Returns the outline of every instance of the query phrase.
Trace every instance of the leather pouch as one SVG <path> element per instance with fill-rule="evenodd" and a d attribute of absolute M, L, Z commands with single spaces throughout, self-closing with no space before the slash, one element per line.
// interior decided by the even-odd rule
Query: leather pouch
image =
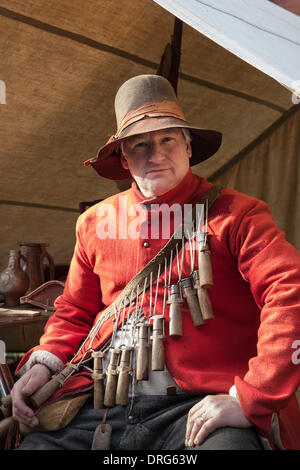
<path fill-rule="evenodd" d="M 33 432 L 57 431 L 67 426 L 77 414 L 83 405 L 86 403 L 87 399 L 93 395 L 93 386 L 92 371 L 84 366 L 81 371 L 72 376 L 66 380 L 62 388 L 58 390 L 36 411 L 36 415 L 39 421 L 39 425 L 33 428 L 20 423 L 19 431 L 23 437 Z"/>
<path fill-rule="evenodd" d="M 57 401 L 42 406 L 36 415 L 39 420 L 39 425 L 33 428 L 20 423 L 19 430 L 22 436 L 25 436 L 33 432 L 38 432 L 57 431 L 67 426 L 77 414 L 81 408 L 92 394 L 92 391 L 89 391 L 81 393 L 75 395 L 62 398 Z"/>

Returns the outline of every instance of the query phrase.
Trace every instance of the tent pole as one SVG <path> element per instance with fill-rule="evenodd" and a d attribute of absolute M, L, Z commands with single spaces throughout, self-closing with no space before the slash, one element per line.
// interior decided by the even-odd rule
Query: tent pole
<path fill-rule="evenodd" d="M 182 35 L 183 25 L 182 21 L 175 17 L 173 33 L 171 43 L 167 44 L 164 52 L 161 58 L 161 61 L 157 71 L 157 75 L 161 75 L 169 80 L 177 95 L 177 88 L 179 71 L 181 50 Z"/>

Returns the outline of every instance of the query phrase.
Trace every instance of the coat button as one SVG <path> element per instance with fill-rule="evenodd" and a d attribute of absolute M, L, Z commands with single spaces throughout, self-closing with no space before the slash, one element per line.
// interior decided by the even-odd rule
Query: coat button
<path fill-rule="evenodd" d="M 143 246 L 147 248 L 148 246 L 149 248 L 149 242 L 145 241 L 143 244 Z"/>

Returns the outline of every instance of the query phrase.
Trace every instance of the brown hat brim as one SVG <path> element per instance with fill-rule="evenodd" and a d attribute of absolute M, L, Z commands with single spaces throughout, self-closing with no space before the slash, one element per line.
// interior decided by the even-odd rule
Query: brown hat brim
<path fill-rule="evenodd" d="M 131 178 L 129 171 L 124 169 L 121 163 L 120 154 L 120 145 L 123 141 L 132 136 L 144 133 L 171 128 L 176 128 L 181 127 L 189 129 L 192 136 L 191 147 L 192 145 L 192 157 L 190 160 L 190 166 L 193 166 L 207 159 L 216 153 L 221 144 L 222 138 L 222 134 L 214 130 L 198 128 L 188 124 L 186 121 L 171 117 L 145 117 L 125 128 L 116 139 L 112 136 L 109 140 L 98 152 L 96 157 L 85 162 L 86 166 L 91 165 L 98 174 L 103 177 L 114 180 L 122 180 Z"/>

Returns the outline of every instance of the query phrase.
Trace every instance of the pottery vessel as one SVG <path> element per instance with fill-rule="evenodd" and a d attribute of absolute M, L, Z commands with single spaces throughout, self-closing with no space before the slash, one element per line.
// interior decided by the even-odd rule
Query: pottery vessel
<path fill-rule="evenodd" d="M 19 305 L 19 298 L 24 295 L 28 288 L 29 284 L 29 279 L 27 275 L 23 270 L 20 265 L 20 260 L 22 256 L 19 250 L 10 250 L 9 255 L 9 259 L 7 268 L 2 271 L 0 275 L 0 293 L 4 295 L 5 299 L 5 304 L 10 307 Z"/>
<path fill-rule="evenodd" d="M 54 270 L 55 268 L 53 258 L 49 254 L 46 249 L 49 245 L 45 243 L 33 243 L 19 242 L 19 249 L 22 255 L 21 267 L 27 275 L 29 279 L 29 285 L 26 293 L 30 293 L 45 282 L 44 275 L 44 262 L 45 260 L 49 263 L 50 280 L 54 280 Z"/>

